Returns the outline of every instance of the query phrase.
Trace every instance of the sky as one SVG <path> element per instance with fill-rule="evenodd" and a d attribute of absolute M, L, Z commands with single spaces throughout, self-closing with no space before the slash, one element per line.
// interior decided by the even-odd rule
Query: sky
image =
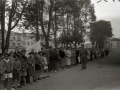
<path fill-rule="evenodd" d="M 113 0 L 106 0 L 109 2 L 105 2 L 104 0 L 100 1 L 102 2 L 96 3 L 101 0 L 92 0 L 90 1 L 94 4 L 95 8 L 95 14 L 97 18 L 97 20 L 103 20 L 110 21 L 112 26 L 114 37 L 119 38 L 120 38 L 120 3 L 118 0 L 114 0 L 116 1 L 114 3 Z"/>

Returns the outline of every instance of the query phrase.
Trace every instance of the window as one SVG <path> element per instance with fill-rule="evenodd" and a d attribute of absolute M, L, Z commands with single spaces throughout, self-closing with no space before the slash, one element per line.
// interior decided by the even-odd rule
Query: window
<path fill-rule="evenodd" d="M 15 46 L 15 43 L 12 43 L 13 46 Z"/>
<path fill-rule="evenodd" d="M 27 45 L 30 45 L 30 42 L 27 42 Z"/>
<path fill-rule="evenodd" d="M 16 40 L 15 37 L 12 37 L 12 40 Z"/>
<path fill-rule="evenodd" d="M 24 45 L 26 45 L 26 42 L 21 43 Z"/>
<path fill-rule="evenodd" d="M 18 43 L 18 46 L 22 45 L 20 44 L 22 43 Z"/>
<path fill-rule="evenodd" d="M 34 45 L 34 42 L 31 42 L 31 45 Z"/>
<path fill-rule="evenodd" d="M 20 37 L 17 37 L 17 40 L 20 41 L 21 41 Z"/>

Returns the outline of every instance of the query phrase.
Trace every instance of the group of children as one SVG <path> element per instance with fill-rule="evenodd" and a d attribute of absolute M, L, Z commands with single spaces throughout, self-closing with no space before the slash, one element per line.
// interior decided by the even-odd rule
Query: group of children
<path fill-rule="evenodd" d="M 37 82 L 37 80 L 41 80 L 43 78 L 49 77 L 48 72 L 48 62 L 46 58 L 46 53 L 42 53 L 41 51 L 37 53 L 38 52 L 30 52 L 28 57 L 26 57 L 26 50 L 21 50 L 20 52 L 18 48 L 16 48 L 15 52 L 5 53 L 3 54 L 2 52 L 0 55 L 0 86 L 1 84 L 0 88 L 3 90 L 7 90 L 8 87 L 12 89 L 13 90 L 15 90 L 16 89 L 15 84 L 17 80 L 17 86 L 18 88 L 22 88 L 22 86 L 25 86 L 25 83 L 31 84 L 31 80 L 30 78 L 32 77 L 33 82 Z"/>

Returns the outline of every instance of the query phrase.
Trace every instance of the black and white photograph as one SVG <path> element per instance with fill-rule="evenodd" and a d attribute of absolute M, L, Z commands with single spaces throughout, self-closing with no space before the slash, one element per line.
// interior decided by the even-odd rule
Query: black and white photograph
<path fill-rule="evenodd" d="M 120 90 L 120 0 L 0 0 L 0 90 Z"/>

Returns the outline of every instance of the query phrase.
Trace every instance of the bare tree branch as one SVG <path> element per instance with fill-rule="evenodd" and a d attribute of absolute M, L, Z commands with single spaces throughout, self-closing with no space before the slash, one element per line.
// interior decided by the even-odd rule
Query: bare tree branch
<path fill-rule="evenodd" d="M 11 27 L 11 31 L 14 27 L 15 29 L 15 27 L 18 23 L 22 16 L 26 5 L 28 0 L 26 0 L 24 5 L 23 8 L 22 12 L 21 13 L 18 18 L 18 20 L 16 20 L 15 24 Z"/>

